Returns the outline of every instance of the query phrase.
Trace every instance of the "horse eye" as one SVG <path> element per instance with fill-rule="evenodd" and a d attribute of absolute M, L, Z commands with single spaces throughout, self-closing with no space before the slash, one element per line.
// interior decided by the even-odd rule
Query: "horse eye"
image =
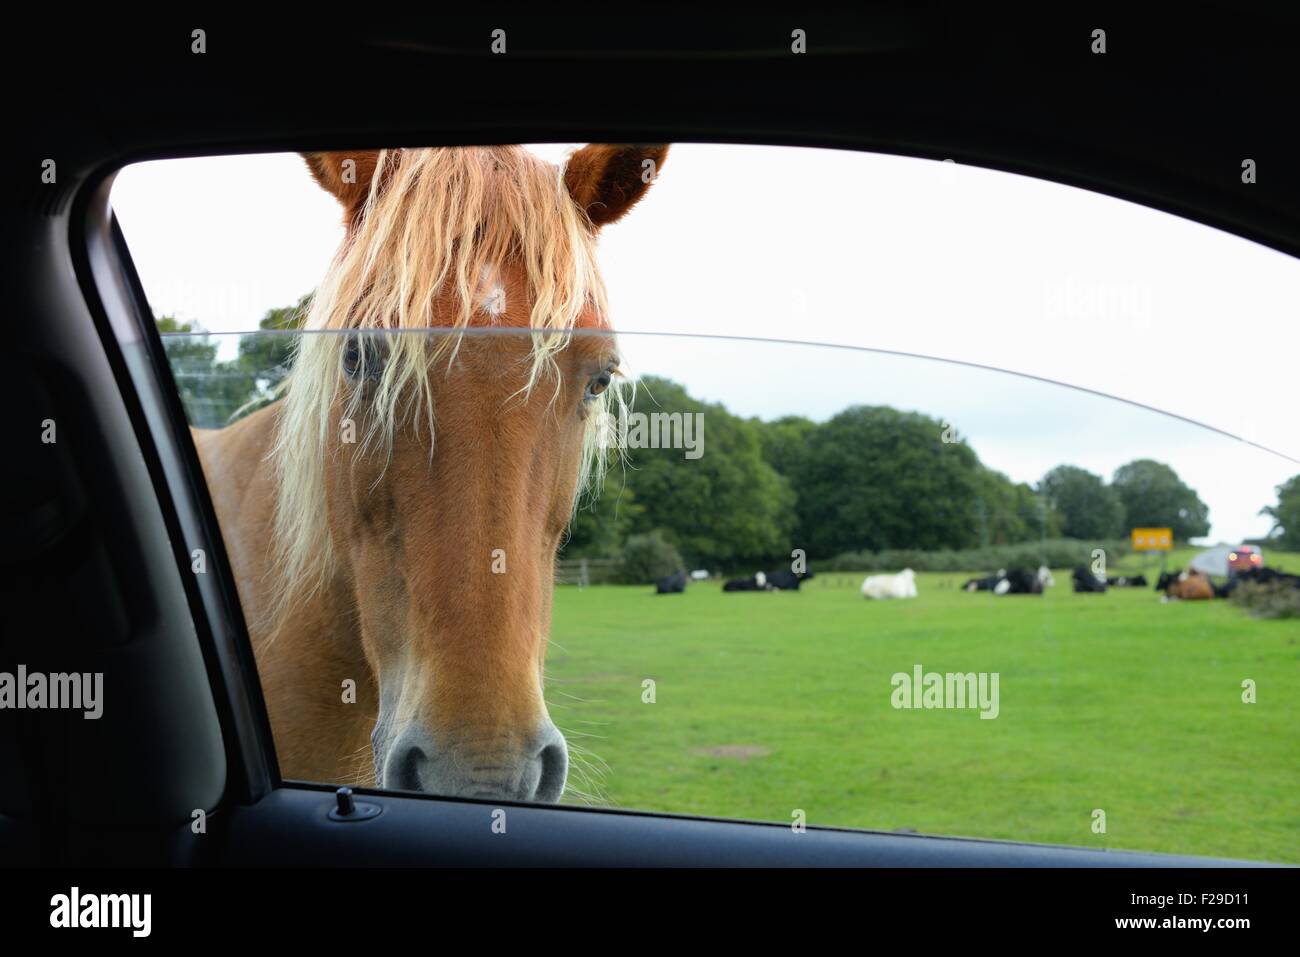
<path fill-rule="evenodd" d="M 346 342 L 342 358 L 342 366 L 344 374 L 350 379 L 355 378 L 360 370 L 361 360 L 361 351 L 355 339 L 349 338 Z"/>
<path fill-rule="evenodd" d="M 588 384 L 586 398 L 591 399 L 596 397 L 606 391 L 612 379 L 612 374 L 610 370 L 605 370 L 592 377 Z"/>
<path fill-rule="evenodd" d="M 381 376 L 386 358 L 386 343 L 372 341 L 369 337 L 349 336 L 345 343 L 341 360 L 342 370 L 348 379 L 354 381 L 363 378 L 368 380 L 377 379 Z"/>

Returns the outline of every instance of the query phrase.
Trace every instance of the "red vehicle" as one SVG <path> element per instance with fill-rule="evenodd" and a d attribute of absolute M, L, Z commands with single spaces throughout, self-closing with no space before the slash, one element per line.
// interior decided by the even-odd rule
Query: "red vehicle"
<path fill-rule="evenodd" d="M 1237 572 L 1246 571 L 1252 568 L 1263 567 L 1262 553 L 1259 547 L 1243 545 L 1228 553 L 1228 566 L 1230 574 Z"/>

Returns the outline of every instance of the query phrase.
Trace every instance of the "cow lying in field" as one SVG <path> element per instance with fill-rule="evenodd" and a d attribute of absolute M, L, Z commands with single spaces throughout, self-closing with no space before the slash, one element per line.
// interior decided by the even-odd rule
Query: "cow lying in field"
<path fill-rule="evenodd" d="M 998 595 L 1017 594 L 1042 594 L 1045 587 L 1055 585 L 1050 570 L 1045 566 L 1040 566 L 1037 573 L 1025 568 L 1001 569 L 993 575 L 968 580 L 962 587 L 969 592 L 988 590 Z"/>
<path fill-rule="evenodd" d="M 1156 591 L 1164 591 L 1166 600 L 1210 600 L 1216 596 L 1216 589 L 1209 577 L 1199 571 L 1181 571 L 1162 574 L 1156 586 Z"/>
<path fill-rule="evenodd" d="M 1081 565 L 1075 567 L 1072 574 L 1073 587 L 1074 593 L 1106 593 L 1108 581 L 1097 576 L 1088 567 Z"/>
<path fill-rule="evenodd" d="M 656 580 L 656 594 L 665 594 L 684 593 L 687 582 L 686 572 L 680 570 L 667 576 L 662 577 Z"/>
<path fill-rule="evenodd" d="M 1216 593 L 1223 597 L 1229 597 L 1236 588 L 1243 582 L 1253 582 L 1264 584 L 1279 582 L 1300 589 L 1300 575 L 1285 573 L 1273 568 L 1263 567 L 1254 567 L 1237 573 L 1220 589 L 1216 589 Z"/>
<path fill-rule="evenodd" d="M 767 590 L 798 590 L 802 581 L 814 577 L 814 573 L 810 570 L 802 573 L 797 573 L 784 568 L 766 573 Z"/>
<path fill-rule="evenodd" d="M 1006 569 L 999 569 L 996 573 L 980 578 L 973 578 L 969 580 L 962 586 L 964 590 L 968 592 L 983 591 L 992 591 L 1003 579 L 1006 575 Z"/>
<path fill-rule="evenodd" d="M 1042 595 L 1044 588 L 1044 577 L 1041 572 L 1037 573 L 1025 568 L 1018 568 L 1008 570 L 1003 580 L 993 590 L 996 595 L 1017 594 L 1031 594 Z"/>
<path fill-rule="evenodd" d="M 767 580 L 764 572 L 760 571 L 749 577 L 728 580 L 723 587 L 723 592 L 754 591 L 767 591 Z"/>
<path fill-rule="evenodd" d="M 863 582 L 861 588 L 864 597 L 871 599 L 912 598 L 918 597 L 915 582 L 915 573 L 909 568 L 899 573 L 868 576 Z"/>
<path fill-rule="evenodd" d="M 769 572 L 760 571 L 749 577 L 729 580 L 723 586 L 723 592 L 798 590 L 802 581 L 814 578 L 812 570 L 797 573 L 784 568 Z"/>
<path fill-rule="evenodd" d="M 1149 583 L 1144 575 L 1140 574 L 1134 576 L 1112 576 L 1107 579 L 1107 584 L 1114 587 L 1147 587 Z"/>

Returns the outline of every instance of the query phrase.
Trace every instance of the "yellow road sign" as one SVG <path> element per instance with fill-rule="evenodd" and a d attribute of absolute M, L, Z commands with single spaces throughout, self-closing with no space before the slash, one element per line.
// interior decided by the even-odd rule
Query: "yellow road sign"
<path fill-rule="evenodd" d="M 1135 551 L 1169 551 L 1173 548 L 1172 528 L 1133 528 L 1131 534 L 1132 546 Z"/>

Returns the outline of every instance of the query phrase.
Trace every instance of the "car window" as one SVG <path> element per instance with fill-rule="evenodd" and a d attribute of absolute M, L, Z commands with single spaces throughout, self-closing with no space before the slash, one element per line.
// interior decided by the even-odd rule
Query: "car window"
<path fill-rule="evenodd" d="M 180 162 L 131 172 L 118 210 L 152 305 L 234 570 L 284 777 L 486 800 L 556 802 L 763 820 L 1278 860 L 1300 860 L 1300 832 L 1288 811 L 1298 778 L 1295 642 L 1300 635 L 1300 468 L 1271 408 L 1252 406 L 1227 375 L 1189 387 L 1162 362 L 1213 370 L 1216 358 L 1183 342 L 1137 357 L 1164 339 L 1155 260 L 1127 277 L 1023 265 L 1021 285 L 976 276 L 952 233 L 970 225 L 936 198 L 925 210 L 888 209 L 844 232 L 774 230 L 782 191 L 728 223 L 668 220 L 655 201 L 668 183 L 761 155 L 789 177 L 875 158 L 756 147 L 673 151 L 593 145 L 559 157 L 550 148 L 471 148 Z M 967 283 L 964 312 L 925 316 L 924 327 L 954 338 L 907 339 L 907 321 L 870 292 L 890 244 L 921 242 L 935 283 Z M 165 214 L 166 198 L 236 170 L 301 180 L 274 209 L 213 210 L 209 226 Z M 1087 216 L 1055 222 L 1039 243 L 1070 251 L 1070 235 L 1127 223 L 1133 208 L 1094 196 Z M 682 262 L 699 229 L 715 244 L 779 250 L 771 259 Z M 997 196 L 1011 219 L 1034 220 L 1042 184 L 1003 176 Z M 1119 366 L 1148 372 L 1115 397 L 1092 360 L 1100 336 Z M 891 158 L 919 166 L 969 211 L 969 181 L 938 164 Z M 1297 289 L 1295 264 L 1235 240 L 1259 256 L 1276 289 Z M 1151 213 L 1153 236 L 1179 226 L 1200 242 L 1203 228 Z M 654 287 L 658 313 L 619 294 Z M 989 324 L 990 298 L 1007 303 L 1007 321 Z M 175 256 L 179 270 L 149 272 Z"/>

